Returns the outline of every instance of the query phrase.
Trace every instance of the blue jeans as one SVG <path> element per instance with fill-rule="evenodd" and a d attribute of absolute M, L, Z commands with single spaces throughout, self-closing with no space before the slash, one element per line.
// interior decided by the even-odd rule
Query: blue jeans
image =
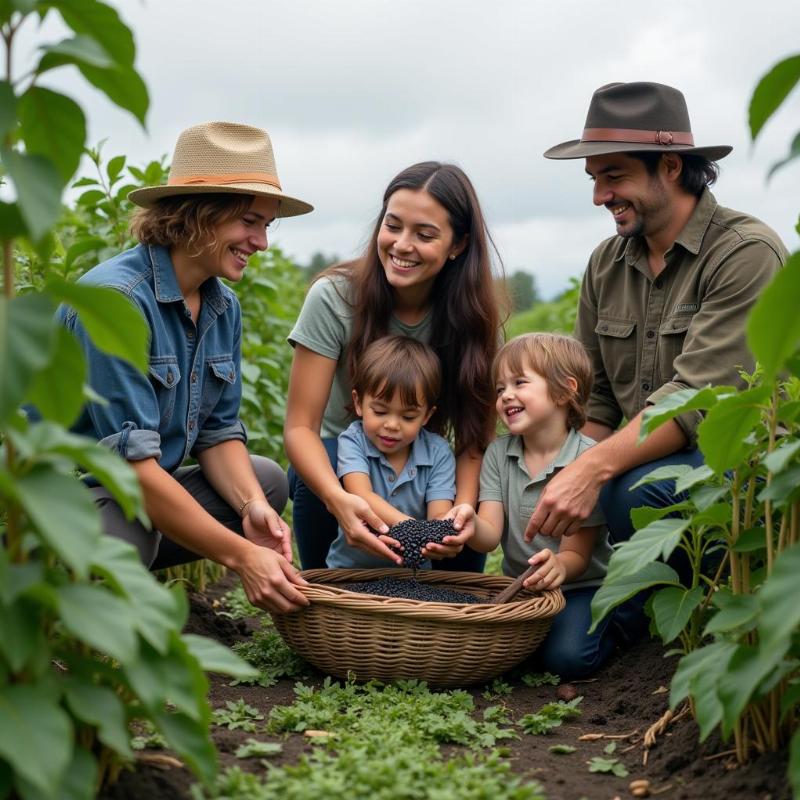
<path fill-rule="evenodd" d="M 610 544 L 615 544 L 629 540 L 635 531 L 629 515 L 632 509 L 644 506 L 663 508 L 686 499 L 686 493 L 675 494 L 675 480 L 666 480 L 644 485 L 631 491 L 631 487 L 647 474 L 662 466 L 686 464 L 694 468 L 704 464 L 702 453 L 696 449 L 679 451 L 654 461 L 643 464 L 609 481 L 602 489 L 600 495 L 600 505 L 608 524 Z M 618 630 L 622 641 L 632 643 L 647 635 L 649 624 L 643 608 L 651 592 L 642 592 L 616 608 L 609 617 Z M 678 573 L 684 581 L 690 578 L 689 565 L 684 553 L 680 551 L 675 553 L 668 562 Z"/>
<path fill-rule="evenodd" d="M 328 551 L 338 532 L 338 522 L 292 467 L 288 470 L 289 494 L 293 501 L 293 527 L 302 569 L 325 568 Z M 433 562 L 434 569 L 453 571 L 483 572 L 487 555 L 466 548 L 455 557 Z M 337 454 L 337 438 L 323 438 L 322 441 L 333 469 L 336 470 Z"/>

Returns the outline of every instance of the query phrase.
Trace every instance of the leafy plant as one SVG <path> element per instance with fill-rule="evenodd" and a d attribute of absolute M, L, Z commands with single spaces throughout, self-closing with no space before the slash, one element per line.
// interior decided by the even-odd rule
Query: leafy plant
<path fill-rule="evenodd" d="M 625 777 L 629 775 L 627 768 L 617 759 L 595 756 L 589 762 L 589 771 L 595 773 L 607 773 L 612 774 L 618 777 Z"/>
<path fill-rule="evenodd" d="M 77 168 L 86 141 L 85 114 L 72 98 L 42 86 L 42 78 L 59 67 L 73 66 L 110 100 L 143 122 L 148 104 L 147 91 L 135 68 L 134 39 L 113 8 L 98 0 L 8 0 L 0 4 L 0 35 L 4 41 L 6 73 L 0 83 L 0 157 L 5 181 L 13 190 L 15 202 L 0 202 L 0 237 L 3 267 L 3 294 L 0 300 L 0 556 L 0 795 L 40 800 L 59 797 L 90 798 L 132 755 L 128 723 L 148 719 L 193 771 L 208 781 L 216 774 L 215 754 L 209 738 L 206 669 L 244 676 L 252 671 L 233 654 L 209 640 L 180 634 L 188 612 L 183 592 L 159 585 L 141 564 L 133 547 L 103 535 L 92 497 L 76 472 L 89 472 L 107 488 L 129 517 L 145 518 L 135 473 L 111 452 L 67 431 L 92 393 L 84 384 L 86 369 L 78 344 L 54 321 L 56 306 L 63 302 L 77 308 L 98 347 L 145 369 L 147 328 L 137 311 L 117 292 L 71 283 L 80 249 L 64 249 L 53 229 L 62 212 L 61 195 Z M 11 74 L 18 31 L 29 17 L 59 16 L 70 35 L 62 41 L 40 46 L 31 71 L 21 77 Z M 22 414 L 22 403 L 37 408 L 38 416 Z M 99 243 L 83 243 L 84 253 L 99 251 Z"/>
<path fill-rule="evenodd" d="M 533 687 L 539 687 L 545 685 L 553 685 L 557 686 L 560 682 L 560 678 L 559 676 L 549 672 L 539 673 L 526 673 L 522 675 L 521 680 L 526 686 Z"/>
<path fill-rule="evenodd" d="M 674 708 L 688 697 L 703 740 L 719 726 L 724 738 L 733 737 L 737 759 L 744 763 L 753 751 L 777 750 L 790 741 L 789 776 L 796 794 L 800 794 L 800 690 L 800 606 L 796 601 L 796 583 L 800 560 L 800 318 L 796 312 L 800 290 L 800 252 L 795 252 L 760 297 L 747 320 L 747 342 L 759 365 L 755 374 L 746 376 L 746 388 L 714 387 L 676 392 L 646 412 L 641 428 L 644 437 L 665 421 L 687 411 L 704 411 L 697 438 L 706 463 L 699 468 L 679 467 L 656 470 L 643 481 L 675 479 L 677 492 L 686 491 L 687 499 L 665 510 L 636 509 L 631 516 L 638 529 L 611 557 L 608 574 L 593 603 L 593 625 L 617 605 L 642 590 L 656 589 L 648 604 L 655 628 L 665 642 L 677 641 L 682 658 L 671 683 L 670 704 Z M 749 108 L 753 139 L 800 79 L 800 55 L 782 61 L 758 83 Z M 685 553 L 693 573 L 689 585 L 682 584 L 676 572 L 664 562 L 679 549 Z M 720 565 L 713 576 L 704 572 L 704 562 L 715 553 Z M 799 133 L 789 157 L 773 166 L 772 173 L 800 153 Z"/>
<path fill-rule="evenodd" d="M 258 728 L 256 723 L 264 719 L 263 715 L 255 708 L 247 703 L 240 697 L 237 701 L 226 701 L 224 708 L 215 709 L 213 713 L 213 721 L 215 725 L 223 726 L 231 730 L 242 730 L 246 732 L 255 732 Z"/>
<path fill-rule="evenodd" d="M 235 752 L 235 756 L 240 759 L 253 758 L 261 758 L 268 757 L 280 754 L 283 750 L 283 745 L 279 743 L 258 741 L 252 738 L 248 738 L 245 743 L 239 746 Z"/>
<path fill-rule="evenodd" d="M 574 746 L 563 744 L 555 744 L 557 745 L 552 745 L 548 748 L 549 752 L 556 754 L 570 754 L 576 752 L 577 748 Z"/>
<path fill-rule="evenodd" d="M 233 645 L 233 650 L 256 670 L 255 674 L 239 682 L 256 683 L 265 687 L 274 685 L 279 678 L 286 677 L 294 678 L 305 677 L 314 673 L 313 667 L 288 647 L 273 625 L 271 618 L 265 615 L 261 619 L 261 627 L 247 639 Z"/>
<path fill-rule="evenodd" d="M 570 719 L 580 716 L 581 712 L 578 707 L 583 698 L 579 696 L 568 702 L 561 701 L 545 704 L 538 712 L 524 715 L 518 723 L 526 733 L 534 735 L 546 734 L 555 728 L 560 726 L 564 720 Z"/>

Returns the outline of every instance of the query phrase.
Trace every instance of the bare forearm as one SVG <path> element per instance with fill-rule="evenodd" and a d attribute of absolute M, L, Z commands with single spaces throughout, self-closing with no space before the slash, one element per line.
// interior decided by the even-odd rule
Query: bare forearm
<path fill-rule="evenodd" d="M 556 558 L 560 561 L 564 568 L 565 572 L 564 582 L 569 582 L 578 578 L 585 572 L 588 567 L 588 559 L 581 554 L 571 550 L 563 550 L 556 554 Z"/>
<path fill-rule="evenodd" d="M 482 455 L 479 451 L 465 450 L 456 460 L 456 492 L 455 505 L 466 503 L 474 507 L 477 505 Z"/>
<path fill-rule="evenodd" d="M 266 500 L 263 490 L 253 470 L 249 455 L 243 442 L 235 439 L 221 443 L 199 453 L 197 459 L 207 480 L 231 507 L 238 511 L 246 501 Z"/>
<path fill-rule="evenodd" d="M 470 548 L 478 552 L 487 553 L 491 552 L 496 549 L 500 542 L 501 538 L 501 531 L 499 531 L 490 523 L 476 514 L 474 519 L 475 529 L 475 533 L 468 543 Z"/>

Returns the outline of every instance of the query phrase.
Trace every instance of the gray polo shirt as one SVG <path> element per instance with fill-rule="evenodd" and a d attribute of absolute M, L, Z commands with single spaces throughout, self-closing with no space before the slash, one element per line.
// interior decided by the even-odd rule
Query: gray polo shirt
<path fill-rule="evenodd" d="M 321 355 L 336 360 L 337 366 L 327 405 L 323 417 L 320 434 L 322 438 L 337 437 L 355 418 L 348 410 L 351 400 L 351 384 L 345 356 L 353 329 L 353 311 L 350 301 L 350 284 L 347 276 L 322 277 L 310 286 L 298 319 L 288 337 L 289 343 L 293 346 L 299 344 Z M 431 342 L 432 316 L 430 310 L 421 321 L 414 325 L 406 325 L 394 316 L 389 319 L 388 334 L 404 335 L 425 343 Z"/>
<path fill-rule="evenodd" d="M 479 501 L 501 501 L 504 509 L 504 527 L 501 542 L 503 553 L 503 574 L 516 577 L 528 568 L 528 558 L 545 548 L 558 552 L 560 539 L 537 534 L 530 543 L 525 541 L 523 535 L 528 522 L 548 481 L 562 468 L 572 462 L 582 453 L 596 443 L 572 428 L 569 433 L 555 460 L 536 476 L 530 476 L 524 458 L 522 438 L 515 435 L 501 436 L 490 444 L 485 454 L 481 468 Z M 568 584 L 564 588 L 578 588 L 588 586 L 599 586 L 605 574 L 611 553 L 604 517 L 598 505 L 584 523 L 584 527 L 603 525 L 595 543 L 589 566 L 580 578 Z"/>
<path fill-rule="evenodd" d="M 337 474 L 339 478 L 354 472 L 364 473 L 369 476 L 373 491 L 403 513 L 418 519 L 427 519 L 427 503 L 437 500 L 455 500 L 455 458 L 445 439 L 422 428 L 412 445 L 407 462 L 398 476 L 386 458 L 364 434 L 362 422 L 357 419 L 338 438 L 338 459 Z M 340 527 L 336 541 L 331 545 L 326 564 L 331 568 L 377 568 L 393 566 L 393 563 L 348 545 Z M 430 562 L 426 562 L 422 568 L 430 568 Z"/>

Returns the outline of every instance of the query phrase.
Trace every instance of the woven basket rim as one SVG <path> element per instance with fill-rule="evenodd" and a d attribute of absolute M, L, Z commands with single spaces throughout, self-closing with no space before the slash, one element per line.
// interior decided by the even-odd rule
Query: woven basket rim
<path fill-rule="evenodd" d="M 532 593 L 526 592 L 520 598 L 506 604 L 474 603 L 449 603 L 387 597 L 354 592 L 337 587 L 335 583 L 353 583 L 379 579 L 385 577 L 410 578 L 413 574 L 411 569 L 386 568 L 382 569 L 317 569 L 301 571 L 301 575 L 309 584 L 298 587 L 311 602 L 375 615 L 394 615 L 466 624 L 480 622 L 521 622 L 552 617 L 563 609 L 566 602 L 560 589 Z M 514 580 L 506 576 L 486 575 L 481 573 L 434 570 L 417 572 L 417 579 L 425 583 L 445 583 L 467 590 L 470 586 L 484 590 L 491 589 L 494 596 Z"/>

